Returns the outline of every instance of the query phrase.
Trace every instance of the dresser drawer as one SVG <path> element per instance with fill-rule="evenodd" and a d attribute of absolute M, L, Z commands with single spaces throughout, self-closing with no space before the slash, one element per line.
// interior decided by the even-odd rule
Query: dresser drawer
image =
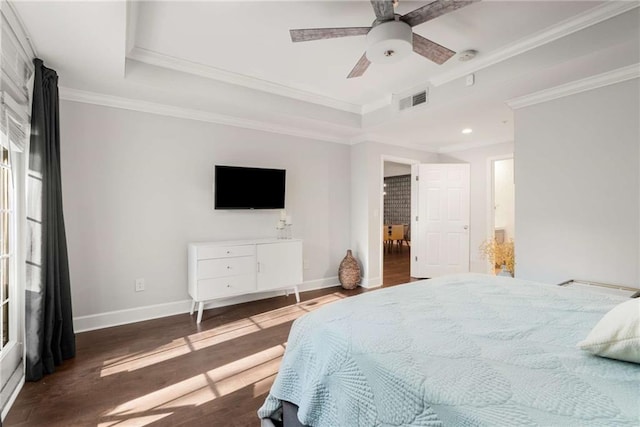
<path fill-rule="evenodd" d="M 241 257 L 235 257 L 211 259 L 202 259 L 198 261 L 197 274 L 199 279 L 204 279 L 242 275 L 248 275 L 256 273 L 256 258 L 253 256 L 243 256 Z"/>
<path fill-rule="evenodd" d="M 204 246 L 198 248 L 197 255 L 198 260 L 206 259 L 245 256 L 255 255 L 256 252 L 255 245 L 240 245 L 236 246 Z"/>
<path fill-rule="evenodd" d="M 254 273 L 248 275 L 234 276 L 222 278 L 215 278 L 200 280 L 198 282 L 197 299 L 201 301 L 206 300 L 213 299 L 244 293 L 248 293 L 256 290 L 256 281 Z"/>

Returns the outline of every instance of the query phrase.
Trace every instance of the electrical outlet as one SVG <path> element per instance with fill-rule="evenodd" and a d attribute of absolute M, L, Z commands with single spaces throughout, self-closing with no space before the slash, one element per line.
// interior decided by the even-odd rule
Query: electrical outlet
<path fill-rule="evenodd" d="M 144 291 L 145 289 L 145 279 L 143 278 L 139 278 L 135 280 L 135 291 L 137 292 Z"/>
<path fill-rule="evenodd" d="M 303 262 L 303 269 L 307 270 L 308 268 L 309 270 L 309 261 L 308 259 L 304 259 Z"/>

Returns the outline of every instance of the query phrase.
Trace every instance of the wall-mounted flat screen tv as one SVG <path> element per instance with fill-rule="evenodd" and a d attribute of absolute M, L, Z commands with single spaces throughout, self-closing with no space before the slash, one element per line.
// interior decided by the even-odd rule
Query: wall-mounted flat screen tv
<path fill-rule="evenodd" d="M 285 192 L 286 170 L 230 166 L 216 165 L 214 173 L 214 209 L 283 209 L 285 205 Z"/>

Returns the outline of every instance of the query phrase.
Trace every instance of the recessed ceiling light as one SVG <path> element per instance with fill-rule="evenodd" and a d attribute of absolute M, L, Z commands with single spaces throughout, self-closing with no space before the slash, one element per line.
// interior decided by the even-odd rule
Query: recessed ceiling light
<path fill-rule="evenodd" d="M 470 128 L 466 128 L 462 130 L 462 133 L 465 134 L 469 134 L 473 132 L 474 131 Z"/>

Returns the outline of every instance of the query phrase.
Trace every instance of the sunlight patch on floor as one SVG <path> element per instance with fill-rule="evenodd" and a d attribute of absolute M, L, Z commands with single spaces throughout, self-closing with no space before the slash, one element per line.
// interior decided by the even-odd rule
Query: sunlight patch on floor
<path fill-rule="evenodd" d="M 119 357 L 105 361 L 100 376 L 104 377 L 123 372 L 130 372 L 172 359 L 199 350 L 238 338 L 297 319 L 301 316 L 324 305 L 345 298 L 340 293 L 336 292 L 297 304 L 280 308 L 256 315 L 214 328 L 183 337 L 149 351 L 137 353 L 128 357 Z"/>
<path fill-rule="evenodd" d="M 153 410 L 172 409 L 190 406 L 198 406 L 261 381 L 276 374 L 285 350 L 285 343 L 267 349 L 190 378 L 124 403 L 105 414 L 106 417 L 112 416 L 135 415 Z"/>
<path fill-rule="evenodd" d="M 127 371 L 128 372 L 142 368 L 186 354 L 192 351 L 186 338 L 181 338 L 171 342 L 171 343 L 148 352 L 143 352 L 120 361 L 103 368 L 101 371 L 101 377 L 105 377 L 114 374 Z"/>

